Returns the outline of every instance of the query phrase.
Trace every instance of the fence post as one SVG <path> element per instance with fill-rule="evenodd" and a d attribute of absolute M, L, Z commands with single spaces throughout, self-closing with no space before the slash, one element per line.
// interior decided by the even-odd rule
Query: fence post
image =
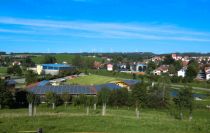
<path fill-rule="evenodd" d="M 41 129 L 40 127 L 37 131 L 37 133 L 43 133 L 42 127 Z"/>

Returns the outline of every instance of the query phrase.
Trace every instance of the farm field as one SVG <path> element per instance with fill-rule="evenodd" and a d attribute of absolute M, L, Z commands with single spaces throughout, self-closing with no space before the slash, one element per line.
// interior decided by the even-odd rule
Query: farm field
<path fill-rule="evenodd" d="M 117 109 L 108 107 L 106 116 L 101 116 L 101 106 L 95 112 L 92 108 L 90 111 L 90 115 L 88 117 L 85 113 L 85 108 L 81 107 L 68 106 L 65 110 L 65 106 L 60 106 L 53 110 L 51 108 L 47 108 L 46 105 L 40 105 L 37 110 L 37 116 L 31 117 L 27 117 L 27 109 L 8 109 L 0 110 L 0 133 L 12 133 L 20 131 L 31 131 L 36 130 L 39 128 L 43 128 L 44 133 L 57 133 L 86 132 L 95 132 L 118 133 L 181 133 L 210 133 L 210 117 L 208 109 L 198 109 L 194 110 L 193 117 L 193 121 L 188 121 L 187 111 L 183 114 L 185 114 L 184 120 L 175 119 L 173 115 L 170 115 L 170 110 L 141 109 L 141 118 L 137 119 L 135 116 L 135 110 L 132 108 L 121 108 Z"/>
<path fill-rule="evenodd" d="M 57 63 L 63 63 L 64 61 L 70 64 L 71 64 L 73 59 L 75 56 L 76 55 L 66 54 L 57 54 L 52 56 L 56 56 L 55 57 L 57 61 Z M 37 64 L 41 64 L 44 58 L 44 56 L 36 56 L 38 57 L 33 57 L 32 60 Z M 95 58 L 97 61 L 101 61 L 102 59 L 97 57 Z M 84 57 L 87 58 L 89 57 Z"/>
<path fill-rule="evenodd" d="M 117 78 L 105 76 L 95 75 L 87 75 L 89 76 L 85 76 L 77 78 L 70 80 L 67 81 L 66 84 L 72 84 L 87 85 L 95 85 L 108 83 L 114 81 L 120 80 L 122 78 Z"/>

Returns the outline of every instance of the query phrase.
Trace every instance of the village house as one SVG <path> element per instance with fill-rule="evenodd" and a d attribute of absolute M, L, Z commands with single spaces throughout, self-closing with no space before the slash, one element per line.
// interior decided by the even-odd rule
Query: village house
<path fill-rule="evenodd" d="M 177 72 L 177 76 L 180 77 L 185 77 L 186 75 L 186 73 L 187 67 L 183 67 L 182 69 Z"/>
<path fill-rule="evenodd" d="M 210 67 L 205 67 L 206 80 L 210 80 Z"/>
<path fill-rule="evenodd" d="M 155 75 L 160 75 L 164 73 L 167 73 L 168 71 L 169 66 L 167 65 L 161 65 L 161 66 L 154 70 L 153 73 Z"/>
<path fill-rule="evenodd" d="M 113 71 L 113 65 L 111 64 L 107 64 L 107 70 L 109 71 Z"/>

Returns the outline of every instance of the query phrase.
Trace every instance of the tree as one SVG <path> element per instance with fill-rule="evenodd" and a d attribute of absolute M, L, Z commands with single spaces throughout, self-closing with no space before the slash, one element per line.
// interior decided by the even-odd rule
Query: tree
<path fill-rule="evenodd" d="M 83 66 L 83 60 L 81 56 L 79 55 L 75 55 L 73 59 L 72 58 L 72 63 L 74 66 L 81 67 Z"/>
<path fill-rule="evenodd" d="M 192 118 L 193 106 L 194 101 L 193 103 L 194 100 L 192 90 L 192 88 L 188 86 L 189 87 L 185 87 L 184 91 L 185 101 L 185 106 L 188 110 L 189 108 L 189 119 L 191 122 Z"/>
<path fill-rule="evenodd" d="M 137 74 L 133 73 L 133 79 L 136 79 L 136 75 Z"/>
<path fill-rule="evenodd" d="M 19 65 L 15 65 L 13 66 L 14 74 L 20 76 L 22 75 L 22 70 Z"/>
<path fill-rule="evenodd" d="M 139 83 L 134 86 L 133 85 L 132 92 L 132 96 L 133 96 L 136 108 L 136 116 L 139 120 L 140 116 L 140 114 L 139 110 L 140 106 L 145 106 L 147 102 L 147 86 L 144 82 L 140 82 L 142 83 Z"/>
<path fill-rule="evenodd" d="M 68 103 L 72 98 L 72 97 L 69 93 L 65 92 L 61 95 L 61 99 L 64 101 L 65 105 L 65 109 L 66 108 Z"/>
<path fill-rule="evenodd" d="M 22 70 L 19 65 L 15 65 L 11 67 L 9 67 L 7 68 L 7 72 L 8 74 L 12 74 L 20 76 L 22 75 Z"/>
<path fill-rule="evenodd" d="M 52 104 L 52 109 L 55 109 L 55 106 L 58 102 L 58 97 L 56 93 L 52 92 L 48 92 L 45 94 L 46 100 L 46 101 L 48 104 Z"/>
<path fill-rule="evenodd" d="M 180 70 L 182 67 L 182 61 L 180 60 L 176 61 L 173 63 L 173 64 L 175 68 L 175 70 L 176 72 Z"/>
<path fill-rule="evenodd" d="M 96 96 L 94 96 L 93 101 L 94 106 L 94 110 L 96 110 L 98 101 L 98 97 Z"/>
<path fill-rule="evenodd" d="M 26 57 L 28 58 L 22 60 L 22 66 L 27 67 L 31 67 L 35 66 L 35 64 L 30 57 Z"/>
<path fill-rule="evenodd" d="M 55 61 L 57 61 L 55 57 L 50 55 L 45 55 L 42 62 L 44 64 L 53 64 L 57 62 Z"/>
<path fill-rule="evenodd" d="M 94 97 L 92 96 L 86 96 L 86 104 L 85 102 L 86 110 L 86 114 L 89 115 L 89 110 L 90 106 L 92 106 L 94 102 Z"/>
<path fill-rule="evenodd" d="M 114 106 L 118 106 L 116 107 L 126 105 L 128 100 L 128 90 L 125 88 L 120 88 L 122 89 L 114 90 L 111 91 L 109 101 L 110 105 Z"/>
<path fill-rule="evenodd" d="M 170 65 L 168 70 L 169 72 L 169 74 L 171 74 L 175 75 L 177 71 L 176 70 L 175 66 L 174 65 Z"/>
<path fill-rule="evenodd" d="M 179 111 L 181 121 L 183 118 L 183 114 L 182 112 L 183 108 L 188 108 L 189 110 L 189 118 L 190 122 L 192 119 L 193 103 L 194 99 L 193 97 L 192 88 L 190 87 L 185 87 L 184 89 L 180 89 L 178 92 L 178 94 L 176 98 L 173 99 L 175 100 L 173 100 Z"/>
<path fill-rule="evenodd" d="M 98 92 L 98 96 L 102 104 L 102 116 L 105 116 L 106 114 L 106 106 L 109 100 L 111 91 L 109 91 L 111 90 L 107 88 L 103 88 Z"/>
<path fill-rule="evenodd" d="M 11 108 L 12 106 L 13 104 L 14 106 L 14 102 L 12 93 L 8 90 L 4 80 L 1 80 L 0 78 L 0 109 L 3 107 L 7 107 Z"/>
<path fill-rule="evenodd" d="M 29 85 L 29 84 L 37 82 L 38 79 L 37 74 L 36 74 L 32 71 L 30 70 L 26 72 L 25 76 L 26 84 Z"/>
<path fill-rule="evenodd" d="M 186 79 L 187 77 L 188 81 L 192 81 L 195 77 L 196 79 L 196 77 L 198 73 L 198 69 L 196 67 L 196 65 L 195 67 L 192 63 L 191 65 L 189 65 L 186 71 Z"/>
<path fill-rule="evenodd" d="M 146 71 L 149 75 L 153 70 L 157 69 L 155 68 L 157 67 L 155 62 L 151 61 L 149 61 L 147 65 L 147 71 Z"/>
<path fill-rule="evenodd" d="M 7 70 L 7 74 L 13 74 L 13 68 L 12 67 L 8 67 Z"/>
<path fill-rule="evenodd" d="M 37 107 L 39 103 L 40 105 L 40 97 L 36 95 L 35 96 L 34 101 L 34 105 L 33 112 L 35 116 L 37 111 L 36 112 L 36 107 Z"/>
<path fill-rule="evenodd" d="M 93 103 L 94 99 L 92 98 L 95 98 L 91 96 L 87 96 L 83 94 L 80 94 L 79 96 L 80 104 L 82 104 L 85 108 L 86 106 L 86 114 L 89 115 L 89 109 L 90 107 Z"/>
<path fill-rule="evenodd" d="M 94 62 L 96 61 L 92 58 L 88 57 L 84 59 L 84 65 L 82 65 L 86 68 L 92 69 L 94 66 Z"/>
<path fill-rule="evenodd" d="M 172 57 L 171 55 L 166 55 L 164 60 L 163 63 L 164 64 L 169 65 L 174 63 L 175 61 Z"/>
<path fill-rule="evenodd" d="M 29 104 L 28 108 L 29 112 L 29 116 L 33 116 L 33 106 L 35 98 L 35 95 L 32 93 L 28 93 L 27 96 L 27 100 Z"/>

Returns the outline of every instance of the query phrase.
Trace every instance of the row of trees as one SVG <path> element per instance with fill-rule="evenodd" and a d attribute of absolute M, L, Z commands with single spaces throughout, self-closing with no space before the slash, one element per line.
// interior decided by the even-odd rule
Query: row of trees
<path fill-rule="evenodd" d="M 183 118 L 183 114 L 182 112 L 185 108 L 189 109 L 190 119 L 191 120 L 192 119 L 193 101 L 192 90 L 188 87 L 185 88 L 180 90 L 177 95 L 173 100 L 171 96 L 170 95 L 170 88 L 167 82 L 167 79 L 161 79 L 157 84 L 145 83 L 141 83 L 137 84 L 131 88 L 133 90 L 130 92 L 125 88 L 115 90 L 111 90 L 107 88 L 103 88 L 98 92 L 97 96 L 89 96 L 81 94 L 81 95 L 73 97 L 67 93 L 65 93 L 61 95 L 56 95 L 56 94 L 52 92 L 48 92 L 46 95 L 45 100 L 49 106 L 50 104 L 53 110 L 56 107 L 54 106 L 64 103 L 65 107 L 70 103 L 71 103 L 75 106 L 85 106 L 87 115 L 89 115 L 89 108 L 92 107 L 96 110 L 96 106 L 99 105 L 102 107 L 102 115 L 106 115 L 106 111 L 107 105 L 109 106 L 116 107 L 116 108 L 124 106 L 131 107 L 135 107 L 136 113 L 136 117 L 140 119 L 140 112 L 141 108 L 169 108 L 173 105 L 172 104 L 173 101 L 175 106 L 176 104 L 176 108 L 180 113 L 180 117 L 178 118 L 182 119 Z"/>

